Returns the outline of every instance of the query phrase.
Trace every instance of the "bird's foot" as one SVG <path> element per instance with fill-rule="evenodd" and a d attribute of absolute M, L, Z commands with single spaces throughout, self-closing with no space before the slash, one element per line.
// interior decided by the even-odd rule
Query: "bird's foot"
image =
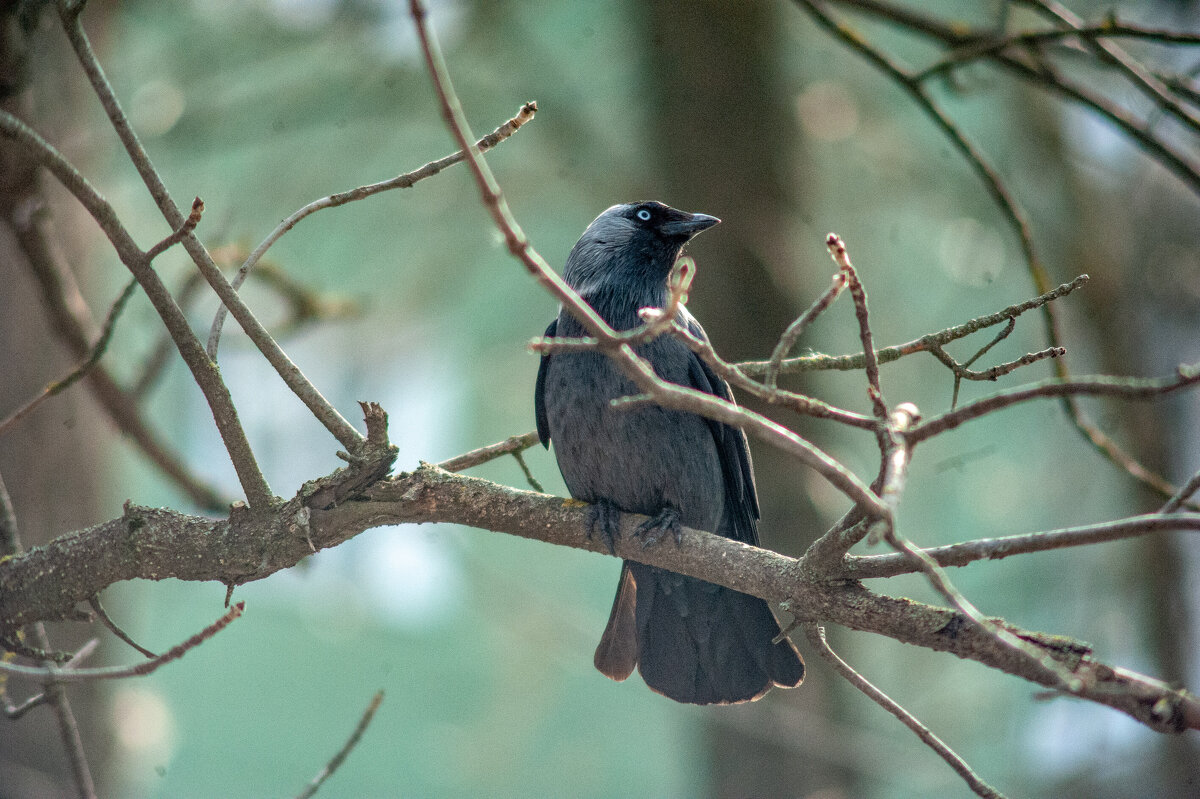
<path fill-rule="evenodd" d="M 601 499 L 589 505 L 586 512 L 587 538 L 592 541 L 598 533 L 610 553 L 615 555 L 615 541 L 619 537 L 620 509 L 609 501 Z"/>
<path fill-rule="evenodd" d="M 679 513 L 675 508 L 667 507 L 651 518 L 637 527 L 634 534 L 642 539 L 644 549 L 658 542 L 663 533 L 669 533 L 674 539 L 677 546 L 682 540 L 682 528 L 679 517 Z"/>

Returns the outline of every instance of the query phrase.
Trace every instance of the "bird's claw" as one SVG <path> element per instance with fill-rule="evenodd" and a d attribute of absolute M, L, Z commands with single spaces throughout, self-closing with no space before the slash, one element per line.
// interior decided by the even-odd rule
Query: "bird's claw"
<path fill-rule="evenodd" d="M 643 548 L 647 548 L 657 543 L 664 533 L 670 533 L 678 546 L 682 541 L 682 528 L 679 517 L 679 513 L 676 509 L 667 507 L 637 527 L 634 534 L 643 540 Z"/>
<path fill-rule="evenodd" d="M 586 513 L 587 536 L 589 540 L 594 539 L 598 531 L 601 539 L 610 553 L 615 555 L 615 543 L 619 536 L 620 510 L 610 502 L 603 500 L 599 500 L 588 506 Z"/>

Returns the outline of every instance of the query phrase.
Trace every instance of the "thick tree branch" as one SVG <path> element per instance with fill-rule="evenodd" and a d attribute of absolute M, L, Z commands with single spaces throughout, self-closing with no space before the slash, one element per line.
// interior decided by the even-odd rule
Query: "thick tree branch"
<path fill-rule="evenodd" d="M 524 491 L 422 465 L 418 470 L 379 482 L 358 501 L 348 501 L 327 510 L 305 510 L 297 500 L 290 501 L 272 522 L 237 510 L 224 520 L 129 505 L 121 518 L 57 538 L 48 545 L 0 562 L 0 623 L 9 628 L 37 620 L 71 618 L 75 606 L 114 582 L 132 579 L 216 580 L 234 585 L 262 578 L 291 566 L 316 549 L 334 546 L 373 526 L 444 521 L 607 554 L 604 543 L 587 537 L 584 506 L 576 501 Z M 686 574 L 772 600 L 781 601 L 802 621 L 835 623 L 965 658 L 1052 688 L 1056 680 L 955 611 L 875 594 L 853 580 L 818 578 L 799 560 L 685 527 L 680 546 L 668 542 L 647 549 L 630 533 L 645 517 L 625 514 L 615 555 Z M 1095 660 L 1087 647 L 1068 640 L 1019 629 L 1000 620 L 990 620 L 1060 663 L 1073 674 L 1080 688 L 1074 695 L 1120 710 L 1163 733 L 1200 727 L 1200 704 L 1193 694 Z"/>

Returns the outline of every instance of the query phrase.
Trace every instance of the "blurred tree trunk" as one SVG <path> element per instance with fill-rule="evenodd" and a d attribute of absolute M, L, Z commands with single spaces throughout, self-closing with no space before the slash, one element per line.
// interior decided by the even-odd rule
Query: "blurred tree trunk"
<path fill-rule="evenodd" d="M 687 4 L 650 3 L 631 6 L 644 40 L 641 84 L 650 110 L 649 148 L 658 173 L 646 177 L 645 199 L 659 199 L 683 209 L 714 214 L 724 219 L 722 225 L 693 245 L 700 269 L 689 305 L 706 328 L 718 351 L 729 360 L 767 357 L 781 333 L 809 300 L 788 296 L 799 263 L 787 247 L 787 231 L 800 210 L 793 186 L 802 154 L 793 113 L 795 89 L 784 85 L 780 60 L 778 8 L 720 0 L 703 0 Z M 711 768 L 711 793 L 716 796 L 799 796 L 846 781 L 846 775 L 834 773 L 792 736 L 773 747 L 776 714 L 762 704 L 738 710 L 737 720 L 712 714 L 707 738 Z M 763 513 L 761 530 L 764 546 L 798 554 L 817 536 L 816 515 L 802 491 L 795 463 L 763 446 L 753 451 Z M 819 684 L 811 680 L 795 691 L 774 691 L 767 703 L 786 703 L 800 713 L 827 714 Z M 770 415 L 770 410 L 746 403 Z"/>
<path fill-rule="evenodd" d="M 0 417 L 6 416 L 39 394 L 47 383 L 64 375 L 78 360 L 60 345 L 21 240 L 44 218 L 56 229 L 56 246 L 74 247 L 76 252 L 56 254 L 61 265 L 84 248 L 72 231 L 87 230 L 76 209 L 53 206 L 44 188 L 45 177 L 4 138 L 0 141 Z M 101 449 L 108 427 L 81 384 L 50 400 L 0 438 L 0 470 L 14 506 L 23 545 L 27 548 L 42 544 L 58 534 L 95 523 L 102 516 L 98 501 Z M 23 23 L 13 3 L 0 6 L 0 106 L 52 140 L 59 140 L 80 95 L 63 83 L 73 64 L 60 31 L 53 27 L 33 29 Z M 0 719 L 0 792 L 5 798 L 75 796 L 70 767 L 50 707 L 34 708 L 17 723 Z M 72 687 L 68 692 L 96 780 L 110 740 L 97 683 Z M 51 626 L 50 643 L 58 650 L 76 649 L 95 631 L 77 624 Z M 23 701 L 33 686 L 24 681 L 11 681 L 10 700 Z"/>

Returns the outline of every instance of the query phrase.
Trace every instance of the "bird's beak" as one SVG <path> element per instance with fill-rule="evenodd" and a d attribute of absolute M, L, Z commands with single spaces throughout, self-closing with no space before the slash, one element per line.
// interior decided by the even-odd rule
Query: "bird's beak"
<path fill-rule="evenodd" d="M 721 220 L 715 216 L 699 213 L 694 214 L 681 212 L 679 217 L 661 225 L 660 230 L 668 236 L 690 238 L 707 229 L 719 223 Z"/>

